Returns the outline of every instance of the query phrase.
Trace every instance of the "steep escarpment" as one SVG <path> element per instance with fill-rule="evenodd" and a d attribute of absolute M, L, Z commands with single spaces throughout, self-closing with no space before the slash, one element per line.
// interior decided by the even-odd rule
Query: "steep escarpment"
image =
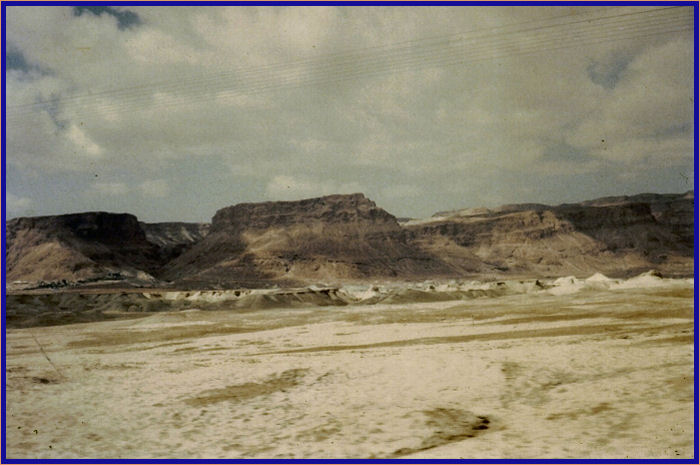
<path fill-rule="evenodd" d="M 99 212 L 13 219 L 6 223 L 6 264 L 7 280 L 42 281 L 78 281 L 123 276 L 138 277 L 147 280 L 161 266 L 158 247 L 148 241 L 135 216 L 128 214 L 119 214 Z"/>
<path fill-rule="evenodd" d="M 693 273 L 693 192 L 676 195 L 645 194 L 629 197 L 612 197 L 579 203 L 550 206 L 535 204 L 510 205 L 491 210 L 479 209 L 442 212 L 427 220 L 407 222 L 405 226 L 408 238 L 426 251 L 433 253 L 454 267 L 469 273 L 490 274 L 550 275 L 581 274 L 600 271 L 614 275 L 628 275 L 654 267 L 670 274 L 685 275 Z"/>
<path fill-rule="evenodd" d="M 263 281 L 282 283 L 302 282 L 314 280 L 356 279 L 376 277 L 411 277 L 446 274 L 451 270 L 429 253 L 418 250 L 407 242 L 395 217 L 377 206 L 362 194 L 347 195 L 335 195 L 298 201 L 239 204 L 219 210 L 214 216 L 209 234 L 205 238 L 165 267 L 163 275 L 166 279 L 195 283 L 242 284 Z"/>

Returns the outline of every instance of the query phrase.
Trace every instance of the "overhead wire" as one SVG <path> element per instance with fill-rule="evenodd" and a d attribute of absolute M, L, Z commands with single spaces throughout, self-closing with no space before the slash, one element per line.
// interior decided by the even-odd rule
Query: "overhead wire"
<path fill-rule="evenodd" d="M 239 86 L 218 76 L 208 80 L 172 85 L 158 91 L 164 93 L 198 91 L 200 96 L 172 96 L 169 101 L 154 102 L 147 108 L 151 110 L 186 104 L 194 98 L 196 102 L 211 99 L 250 95 L 282 89 L 336 82 L 426 67 L 473 63 L 477 61 L 542 52 L 611 41 L 637 38 L 689 29 L 692 25 L 686 14 L 680 18 L 669 14 L 674 7 L 598 17 L 577 18 L 573 20 L 524 28 L 515 25 L 503 26 L 514 30 L 489 35 L 483 31 L 448 35 L 426 41 L 410 41 L 397 48 L 395 44 L 381 48 L 379 54 L 347 53 L 304 62 L 307 66 L 293 69 L 281 67 L 282 74 L 268 75 L 255 69 L 239 74 L 249 79 L 239 78 Z M 154 88 L 147 88 L 140 94 L 126 95 L 119 101 L 93 108 L 82 108 L 70 116 L 85 117 L 101 114 L 105 116 L 117 114 L 143 101 L 153 99 Z M 70 100 L 58 100 L 52 103 L 62 104 L 70 110 Z M 82 97 L 94 100 L 92 96 Z"/>
<path fill-rule="evenodd" d="M 332 73 L 319 76 L 319 69 L 313 70 L 304 76 L 280 76 L 229 90 L 228 86 L 209 87 L 202 91 L 212 94 L 209 98 L 223 98 L 227 96 L 234 98 L 238 95 L 253 95 L 273 90 L 296 88 L 303 86 L 346 81 L 358 78 L 383 75 L 404 70 L 409 66 L 416 70 L 432 66 L 449 66 L 460 64 L 474 63 L 486 59 L 492 59 L 558 50 L 578 45 L 588 45 L 607 42 L 620 39 L 636 39 L 664 33 L 670 33 L 690 29 L 690 26 L 672 24 L 676 28 L 670 28 L 666 25 L 658 25 L 653 29 L 647 29 L 630 34 L 624 31 L 593 39 L 589 37 L 581 38 L 579 34 L 568 32 L 567 37 L 568 42 L 560 42 L 555 46 L 541 47 L 542 41 L 528 43 L 529 48 L 523 47 L 522 43 L 518 44 L 516 52 L 512 52 L 513 44 L 502 44 L 501 49 L 487 51 L 485 54 L 456 57 L 452 54 L 440 54 L 434 55 L 427 59 L 421 56 L 403 60 L 399 62 L 393 61 L 387 63 L 391 65 L 371 68 L 362 68 L 355 66 L 351 69 L 336 68 Z M 169 101 L 151 104 L 153 109 L 183 104 L 194 97 L 184 96 L 182 97 L 171 97 Z M 119 106 L 123 107 L 134 102 L 108 107 L 102 107 L 102 111 L 109 110 L 119 110 Z M 551 36 L 543 40 L 549 42 Z"/>
<path fill-rule="evenodd" d="M 553 39 L 560 38 L 556 36 L 550 36 L 533 43 L 531 38 L 518 40 L 513 42 L 499 44 L 499 48 L 490 47 L 484 50 L 485 54 L 479 55 L 472 54 L 476 49 L 470 49 L 471 54 L 462 57 L 466 59 L 482 59 L 495 58 L 515 55 L 508 53 L 501 53 L 513 48 L 517 55 L 531 51 L 522 45 L 526 42 L 529 47 L 538 46 Z M 397 69 L 399 65 L 413 65 L 418 63 L 422 63 L 428 66 L 444 64 L 449 64 L 450 60 L 444 60 L 454 54 L 455 50 L 447 50 L 447 58 L 439 55 L 433 55 L 434 51 L 428 51 L 429 55 L 424 54 L 418 55 L 412 55 L 397 62 L 396 59 L 389 58 L 383 62 L 384 66 L 379 67 L 378 69 L 389 68 L 393 71 Z M 365 75 L 369 70 L 352 65 L 354 69 L 346 70 L 340 68 L 340 72 L 349 72 L 353 71 L 359 75 Z M 574 39 L 578 39 L 579 37 L 576 32 L 568 31 L 562 33 L 565 38 Z M 674 32 L 674 28 L 669 30 L 667 26 L 677 26 L 677 24 L 667 22 L 654 27 L 665 27 L 664 31 Z M 554 49 L 550 47 L 548 48 L 538 48 L 533 51 L 546 51 Z M 624 32 L 608 36 L 613 38 L 628 32 Z M 646 29 L 645 32 L 659 32 L 654 29 Z M 464 59 L 459 59 L 454 63 L 465 63 Z M 320 69 L 316 69 L 307 74 L 313 74 Z M 338 68 L 337 66 L 331 65 L 329 69 Z M 482 51 L 477 48 L 476 51 Z"/>
<path fill-rule="evenodd" d="M 473 30 L 466 32 L 456 33 L 398 42 L 386 45 L 379 45 L 367 47 L 360 49 L 352 49 L 323 54 L 291 61 L 274 63 L 255 67 L 251 69 L 235 69 L 227 72 L 202 75 L 189 79 L 201 83 L 214 79 L 223 79 L 234 76 L 238 77 L 253 74 L 267 73 L 277 68 L 288 68 L 296 66 L 301 66 L 338 58 L 345 58 L 353 55 L 370 53 L 370 51 L 386 49 L 395 49 L 400 46 L 436 40 L 443 40 L 453 37 L 460 37 L 470 34 L 482 32 L 486 30 L 492 31 L 511 27 L 515 24 L 510 24 L 491 28 Z M 174 85 L 179 86 L 183 81 L 169 79 L 124 87 L 92 91 L 82 94 L 61 97 L 61 102 L 83 99 L 90 99 L 106 95 L 118 95 L 140 90 L 149 90 L 154 87 L 161 89 L 167 89 Z M 41 102 L 7 105 L 11 109 L 40 105 Z M 571 13 L 566 15 L 550 17 L 545 20 L 559 19 L 574 16 L 580 16 L 586 13 Z M 518 23 L 514 25 L 523 25 L 544 20 L 538 19 Z M 657 10 L 644 10 L 648 12 Z"/>
<path fill-rule="evenodd" d="M 375 76 L 398 71 L 398 65 L 417 65 L 415 69 L 439 65 L 450 65 L 471 63 L 490 58 L 494 59 L 510 56 L 557 50 L 570 47 L 574 45 L 588 45 L 607 42 L 612 40 L 641 38 L 659 34 L 676 32 L 690 29 L 690 27 L 682 24 L 674 28 L 670 28 L 665 25 L 657 25 L 655 29 L 646 29 L 641 33 L 630 34 L 623 31 L 616 34 L 610 34 L 601 38 L 580 40 L 572 45 L 572 40 L 580 39 L 579 35 L 568 33 L 569 42 L 543 48 L 538 42 L 530 43 L 528 49 L 519 44 L 516 53 L 509 52 L 507 48 L 512 48 L 512 44 L 504 44 L 506 48 L 491 51 L 484 55 L 470 55 L 466 57 L 456 59 L 452 55 L 432 57 L 428 60 L 418 57 L 422 62 L 415 63 L 416 57 L 413 61 L 405 60 L 400 63 L 394 63 L 392 68 L 381 67 L 372 69 L 357 69 L 349 71 L 338 70 L 332 75 L 313 77 L 313 73 L 309 73 L 304 77 L 288 77 L 280 83 L 279 78 L 262 81 L 240 88 L 229 91 L 232 95 L 241 94 L 253 95 L 262 92 L 283 88 L 290 88 L 313 84 L 331 83 L 361 77 Z M 87 114 L 118 112 L 138 101 L 123 102 L 107 107 L 103 106 L 95 110 L 88 111 Z M 183 104 L 192 97 L 181 97 L 181 98 L 153 105 L 151 108 Z M 209 88 L 206 92 L 219 91 L 219 97 L 225 97 L 221 90 L 227 90 L 226 85 L 222 88 Z M 86 115 L 84 110 L 80 115 Z"/>
<path fill-rule="evenodd" d="M 380 46 L 369 47 L 363 49 L 332 53 L 289 62 L 277 63 L 246 70 L 235 70 L 225 73 L 216 73 L 211 76 L 200 77 L 188 80 L 197 85 L 205 84 L 213 80 L 225 79 L 229 77 L 246 78 L 258 74 L 265 74 L 277 68 L 283 69 L 298 66 L 312 65 L 316 62 L 322 63 L 338 59 L 351 59 L 356 56 L 361 57 L 374 50 L 392 53 L 409 48 L 414 50 L 417 43 L 420 48 L 421 43 L 437 41 L 437 45 L 458 38 L 462 41 L 469 40 L 483 36 L 486 32 L 501 31 L 496 34 L 512 34 L 553 27 L 575 24 L 594 20 L 598 21 L 608 19 L 641 15 L 649 13 L 656 14 L 680 8 L 682 6 L 671 6 L 590 18 L 590 13 L 574 13 L 494 27 L 406 41 Z M 91 99 L 107 95 L 117 96 L 124 92 L 128 93 L 137 90 L 150 91 L 153 87 L 166 91 L 181 87 L 184 82 L 171 80 L 150 83 L 118 89 L 109 89 L 80 95 L 63 97 L 59 100 L 65 103 L 72 100 Z M 548 25 L 547 22 L 570 17 L 579 17 L 580 19 L 564 23 L 556 23 Z M 26 106 L 40 105 L 40 102 L 11 105 L 7 108 L 20 108 Z M 520 29 L 516 28 L 535 23 L 541 23 L 539 27 Z M 512 32 L 507 30 L 515 28 Z"/>
<path fill-rule="evenodd" d="M 196 80 L 186 83 L 181 82 L 158 88 L 161 93 L 184 91 L 191 90 L 192 86 L 205 91 L 218 83 L 217 80 L 221 80 L 220 76 L 212 78 Z M 353 61 L 355 58 L 351 55 L 341 56 L 347 61 L 344 63 L 336 60 L 328 61 L 329 59 L 322 61 L 316 61 L 322 65 L 305 69 L 301 68 L 295 71 L 289 69 L 285 70 L 288 74 L 294 72 L 305 71 L 309 73 L 316 71 L 320 71 L 324 67 L 333 67 L 337 68 L 344 65 L 353 65 L 356 69 L 359 68 L 358 63 Z M 242 82 L 248 82 L 248 85 L 261 83 L 261 79 L 256 80 L 250 78 L 260 74 L 255 68 L 252 73 L 239 73 L 236 77 L 237 81 Z M 143 97 L 147 98 L 151 96 L 153 87 L 150 86 L 144 89 L 141 95 L 135 94 L 126 97 L 122 100 L 125 104 L 130 100 L 137 100 Z M 431 49 L 427 49 L 425 53 L 432 53 L 432 49 L 440 46 L 444 43 L 451 43 L 453 37 L 460 37 L 455 34 L 448 36 L 448 42 L 440 42 L 436 44 L 429 45 Z M 357 55 L 356 60 L 359 60 L 359 64 L 366 65 L 371 64 L 365 56 Z M 284 78 L 287 76 L 264 75 L 262 81 L 267 80 L 273 80 L 277 78 Z M 409 48 L 406 52 L 413 56 L 417 56 L 419 48 Z M 88 99 L 93 102 L 98 98 L 98 94 L 91 94 L 81 98 Z M 369 59 L 378 60 L 385 60 L 384 56 L 369 56 Z M 58 103 L 68 104 L 70 100 L 66 98 L 58 99 Z M 117 97 L 117 94 L 111 94 L 103 92 L 100 95 Z M 385 59 L 396 61 L 396 56 L 388 56 Z M 475 39 L 471 37 L 463 37 L 461 41 L 467 40 L 471 41 Z M 36 105 L 41 106 L 43 102 L 36 104 L 22 104 L 25 105 Z M 390 49 L 396 55 L 396 52 L 401 50 Z M 523 30 L 511 32 L 512 33 L 521 33 Z M 232 84 L 231 82 L 223 81 L 228 85 Z M 14 109 L 15 107 L 9 107 Z"/>
<path fill-rule="evenodd" d="M 410 64 L 413 62 L 408 60 L 419 60 L 431 55 L 433 56 L 430 62 L 435 62 L 434 55 L 435 52 L 444 54 L 445 52 L 433 48 L 422 50 L 422 54 L 417 52 L 416 49 L 408 50 L 408 56 L 392 57 L 359 57 L 358 61 L 341 63 L 336 62 L 328 63 L 324 63 L 319 66 L 305 70 L 307 75 L 309 75 L 320 72 L 325 68 L 332 68 L 342 71 L 342 66 L 352 66 L 355 73 L 366 69 L 366 67 L 380 60 L 379 64 L 386 68 L 388 64 L 395 67 L 398 64 Z M 241 92 L 276 80 L 285 79 L 288 81 L 291 77 L 282 75 L 276 76 L 269 76 L 265 78 L 249 82 L 246 87 L 238 87 Z M 194 83 L 198 88 L 204 92 L 208 92 L 219 89 L 215 87 L 215 81 L 206 87 L 205 82 L 198 82 Z M 485 43 L 480 43 L 482 49 L 491 47 L 495 53 L 499 50 L 493 48 L 493 44 Z M 524 40 L 533 40 L 530 38 L 527 37 L 523 38 L 515 38 L 521 45 Z M 128 100 L 124 100 L 116 105 L 122 105 L 132 103 Z M 654 25 L 664 24 L 660 19 L 654 20 Z M 178 91 L 188 90 L 190 88 L 180 85 Z M 130 101 L 138 101 L 139 96 L 132 96 Z M 447 50 L 447 53 L 454 52 L 454 46 Z M 571 37 L 572 31 L 568 30 L 564 33 Z M 631 23 L 629 21 L 627 25 L 640 25 L 640 23 Z M 544 38 L 545 41 L 554 37 L 550 36 Z M 292 75 L 291 80 L 300 77 Z M 102 109 L 108 109 L 108 106 L 102 105 Z M 500 44 L 500 46 L 508 46 L 512 44 Z M 166 92 L 168 89 L 162 89 L 161 92 Z M 605 28 L 614 24 L 606 24 Z M 472 53 L 479 49 L 471 49 Z M 231 83 L 223 83 L 227 86 Z M 152 95 L 149 92 L 148 99 Z M 595 28 L 591 30 L 595 33 Z M 364 69 L 360 65 L 365 67 Z"/>

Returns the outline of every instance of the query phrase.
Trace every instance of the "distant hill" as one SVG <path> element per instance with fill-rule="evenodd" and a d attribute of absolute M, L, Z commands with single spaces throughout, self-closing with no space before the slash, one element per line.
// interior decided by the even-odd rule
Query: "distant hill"
<path fill-rule="evenodd" d="M 419 280 L 429 278 L 467 276 L 482 277 L 588 275 L 598 271 L 615 276 L 625 276 L 653 268 L 670 275 L 693 275 L 694 195 L 690 192 L 682 194 L 645 194 L 603 198 L 578 203 L 553 206 L 538 204 L 514 204 L 492 209 L 480 208 L 442 212 L 423 220 L 398 219 L 361 194 L 335 195 L 298 201 L 246 203 L 223 208 L 216 213 L 211 223 L 139 223 L 134 215 L 97 212 L 15 219 L 6 222 L 7 283 L 23 281 L 23 285 L 75 286 L 114 283 L 125 286 L 244 287 L 383 279 Z"/>

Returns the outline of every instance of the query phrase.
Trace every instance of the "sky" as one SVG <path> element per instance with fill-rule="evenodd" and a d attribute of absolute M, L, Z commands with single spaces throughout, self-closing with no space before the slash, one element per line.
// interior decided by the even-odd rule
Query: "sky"
<path fill-rule="evenodd" d="M 8 6 L 6 20 L 6 205 L 8 218 L 87 211 L 131 212 L 144 221 L 209 221 L 217 209 L 243 202 L 301 199 L 336 193 L 362 192 L 396 217 L 426 217 L 443 210 L 531 202 L 554 204 L 646 192 L 683 192 L 693 189 L 693 8 L 643 5 L 614 7 L 532 6 L 344 6 L 82 6 Z"/>

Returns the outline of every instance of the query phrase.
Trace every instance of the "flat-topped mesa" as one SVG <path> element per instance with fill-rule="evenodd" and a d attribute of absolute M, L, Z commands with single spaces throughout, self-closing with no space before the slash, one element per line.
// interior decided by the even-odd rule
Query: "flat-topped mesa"
<path fill-rule="evenodd" d="M 74 281 L 123 274 L 134 275 L 141 271 L 148 273 L 154 272 L 158 265 L 158 247 L 148 241 L 136 217 L 126 213 L 87 212 L 62 215 L 25 218 L 19 218 L 8 221 L 6 229 L 7 248 L 6 252 L 7 276 L 9 280 L 38 281 L 52 281 L 59 280 Z"/>
<path fill-rule="evenodd" d="M 261 283 L 299 283 L 375 277 L 393 277 L 412 278 L 445 274 L 450 270 L 435 257 L 419 250 L 406 242 L 403 230 L 395 217 L 379 207 L 362 194 L 334 195 L 304 200 L 240 204 L 222 209 L 215 214 L 209 234 L 165 267 L 163 276 L 169 280 L 185 282 L 189 286 L 216 284 L 220 286 L 247 286 Z"/>
<path fill-rule="evenodd" d="M 297 225 L 311 225 L 322 223 L 326 225 L 343 224 L 371 225 L 382 230 L 398 230 L 400 227 L 395 217 L 379 207 L 372 201 L 360 193 L 332 195 L 295 201 L 280 201 L 257 203 L 243 203 L 218 210 L 212 220 L 211 232 L 257 229 L 264 229 Z"/>
<path fill-rule="evenodd" d="M 15 234 L 21 230 L 27 230 L 42 231 L 49 235 L 60 238 L 67 234 L 83 240 L 99 242 L 105 244 L 115 244 L 146 243 L 146 237 L 135 215 L 125 213 L 88 212 L 51 216 L 25 217 L 13 219 L 7 222 L 7 228 L 8 242 L 13 239 Z"/>

